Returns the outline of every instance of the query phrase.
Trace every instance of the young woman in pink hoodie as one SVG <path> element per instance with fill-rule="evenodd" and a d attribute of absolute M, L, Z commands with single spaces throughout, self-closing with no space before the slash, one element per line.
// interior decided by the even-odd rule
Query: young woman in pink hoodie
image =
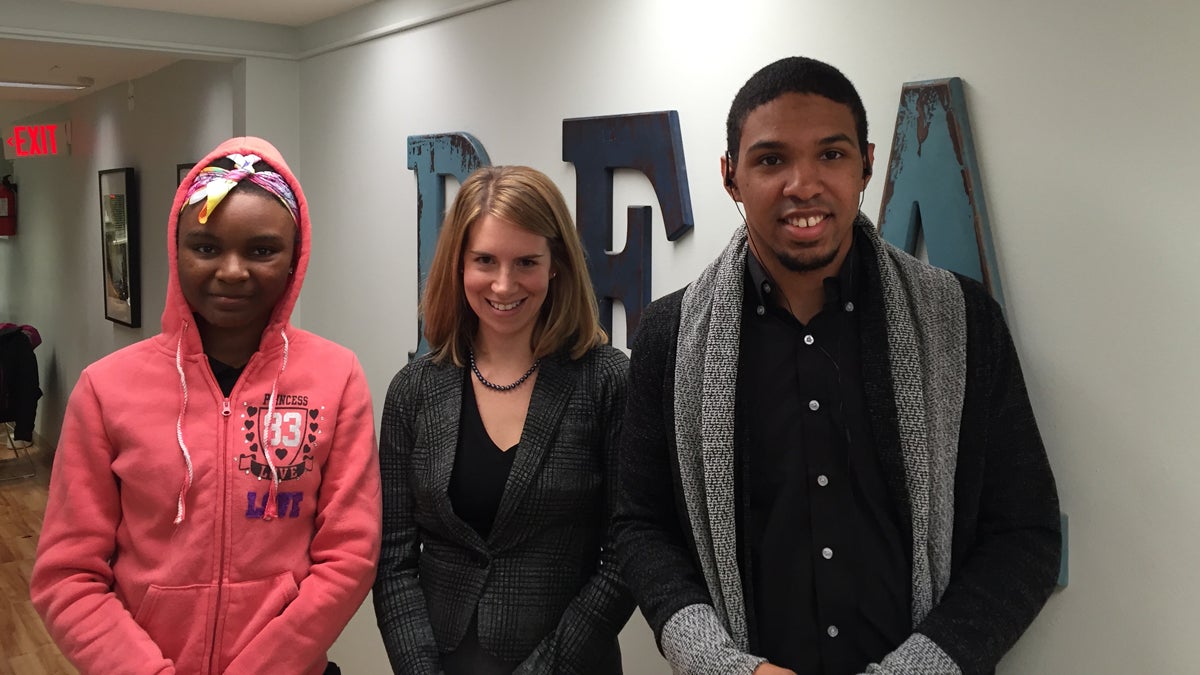
<path fill-rule="evenodd" d="M 70 398 L 53 467 L 50 493 L 31 584 L 33 602 L 60 649 L 84 673 L 291 673 L 313 675 L 338 672 L 325 653 L 361 603 L 372 583 L 380 542 L 380 489 L 372 409 L 367 381 L 353 352 L 289 324 L 310 256 L 310 221 L 302 189 L 276 149 L 261 138 L 236 138 L 219 145 L 192 170 L 177 191 L 168 225 L 169 280 L 161 333 L 101 359 L 84 370 Z"/>

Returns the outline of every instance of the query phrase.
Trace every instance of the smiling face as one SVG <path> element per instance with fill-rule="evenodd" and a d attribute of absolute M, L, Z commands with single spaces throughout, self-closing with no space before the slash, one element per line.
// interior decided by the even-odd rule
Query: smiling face
<path fill-rule="evenodd" d="M 551 254 L 547 238 L 530 232 L 507 220 L 490 214 L 483 214 L 470 226 L 462 258 L 463 288 L 468 304 L 479 319 L 477 341 L 519 339 L 528 344 L 547 295 L 552 272 Z"/>
<path fill-rule="evenodd" d="M 848 106 L 815 94 L 787 93 L 750 111 L 742 128 L 736 167 L 722 167 L 733 180 L 727 187 L 734 199 L 743 203 L 752 244 L 761 262 L 776 278 L 787 273 L 816 273 L 826 277 L 836 272 L 851 245 L 853 223 L 858 212 L 859 196 L 869 180 L 863 167 L 873 163 L 873 145 L 868 145 L 866 158 L 859 149 L 854 118 Z"/>
<path fill-rule="evenodd" d="M 189 207 L 180 215 L 178 231 L 178 277 L 184 296 L 195 315 L 202 339 L 206 340 L 217 331 L 240 335 L 261 335 L 276 305 L 286 290 L 294 253 L 296 226 L 288 210 L 274 198 L 264 194 L 234 189 L 203 225 L 198 222 L 199 206 Z"/>

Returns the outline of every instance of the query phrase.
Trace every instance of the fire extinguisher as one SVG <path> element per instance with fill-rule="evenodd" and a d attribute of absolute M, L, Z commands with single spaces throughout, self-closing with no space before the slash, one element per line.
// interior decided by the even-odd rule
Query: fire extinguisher
<path fill-rule="evenodd" d="M 12 182 L 11 174 L 0 179 L 0 236 L 10 236 L 16 234 L 17 218 L 17 185 Z"/>

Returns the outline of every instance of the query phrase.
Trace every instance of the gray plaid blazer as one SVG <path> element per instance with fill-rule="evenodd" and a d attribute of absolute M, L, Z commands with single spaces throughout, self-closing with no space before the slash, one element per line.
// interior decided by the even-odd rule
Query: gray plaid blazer
<path fill-rule="evenodd" d="M 447 493 L 456 453 L 465 369 L 421 357 L 402 369 L 391 382 L 384 407 L 380 440 L 380 460 L 383 485 L 383 545 L 373 596 L 377 621 L 395 673 L 439 673 L 440 655 L 456 649 L 477 609 L 479 642 L 486 650 L 508 661 L 523 661 L 518 673 L 589 673 L 601 662 L 620 662 L 617 636 L 635 606 L 620 574 L 611 542 L 611 514 L 616 494 L 617 446 L 625 403 L 628 359 L 620 350 L 601 345 L 574 362 L 562 353 L 542 359 L 519 446 L 488 540 L 455 515 Z"/>

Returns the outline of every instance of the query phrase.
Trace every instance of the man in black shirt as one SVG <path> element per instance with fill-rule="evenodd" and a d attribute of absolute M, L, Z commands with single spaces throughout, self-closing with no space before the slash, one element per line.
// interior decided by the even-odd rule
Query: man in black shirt
<path fill-rule="evenodd" d="M 693 284 L 647 307 L 634 341 L 629 398 L 623 434 L 617 543 L 625 574 L 669 662 L 684 673 L 989 673 L 1038 613 L 1054 584 L 1060 557 L 1056 489 L 1007 329 L 997 305 L 978 283 L 921 263 L 881 241 L 858 207 L 874 165 L 864 108 L 852 84 L 835 68 L 812 59 L 790 58 L 769 65 L 751 78 L 734 99 L 727 123 L 728 149 L 721 162 L 726 191 L 745 208 L 745 220 L 724 252 Z"/>

